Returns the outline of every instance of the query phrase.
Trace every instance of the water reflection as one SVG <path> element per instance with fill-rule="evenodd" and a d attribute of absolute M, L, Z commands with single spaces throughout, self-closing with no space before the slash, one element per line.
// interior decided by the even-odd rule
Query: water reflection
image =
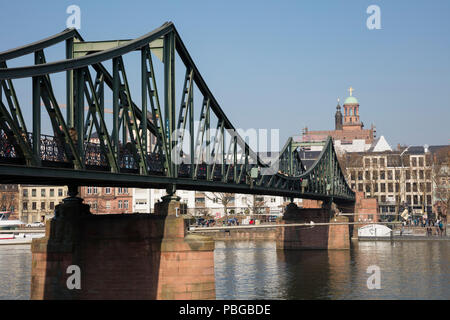
<path fill-rule="evenodd" d="M 274 242 L 217 242 L 215 254 L 216 284 L 216 295 L 218 299 L 450 299 L 450 272 L 449 268 L 450 250 L 450 243 L 441 241 L 411 242 L 362 242 L 355 244 L 351 251 L 341 250 L 333 250 L 277 251 Z M 368 290 L 367 285 L 368 274 L 366 269 L 373 264 L 381 268 L 381 290 Z"/>
<path fill-rule="evenodd" d="M 218 241 L 216 245 L 215 255 L 216 299 L 393 299 L 450 299 L 450 241 L 375 242 L 357 242 L 350 251 L 342 250 L 331 251 L 321 250 L 289 251 L 277 251 L 273 241 Z M 31 254 L 29 245 L 16 246 L 0 246 L 0 299 L 29 299 L 30 295 Z M 369 290 L 366 284 L 368 277 L 367 268 L 373 264 L 381 268 L 381 290 Z"/>

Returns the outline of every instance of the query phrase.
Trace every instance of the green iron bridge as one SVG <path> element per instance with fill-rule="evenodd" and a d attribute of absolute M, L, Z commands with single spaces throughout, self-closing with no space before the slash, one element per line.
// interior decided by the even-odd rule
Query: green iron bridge
<path fill-rule="evenodd" d="M 270 195 L 340 202 L 354 202 L 355 195 L 348 185 L 339 165 L 331 137 L 326 143 L 320 156 L 310 168 L 306 169 L 291 137 L 274 159 L 269 161 L 253 150 L 242 136 L 238 134 L 210 90 L 193 61 L 173 23 L 169 22 L 135 40 L 84 41 L 76 29 L 69 29 L 50 37 L 27 45 L 0 53 L 0 182 L 5 183 L 64 185 L 120 186 L 148 188 L 166 188 L 171 195 L 176 189 Z M 31 99 L 30 107 L 18 98 L 14 85 L 19 79 L 28 79 Z M 65 56 L 57 62 L 46 62 L 46 53 L 50 47 L 59 46 L 65 47 Z M 34 65 L 19 67 L 8 67 L 9 60 L 33 54 Z M 175 64 L 179 73 L 185 71 L 183 87 L 176 92 Z M 41 122 L 44 115 L 49 120 L 52 133 L 43 135 Z M 23 111 L 31 109 L 31 126 L 24 121 Z M 112 110 L 104 107 L 107 102 L 112 105 Z M 62 83 L 66 90 L 56 90 Z M 140 93 L 132 96 L 131 89 Z"/>

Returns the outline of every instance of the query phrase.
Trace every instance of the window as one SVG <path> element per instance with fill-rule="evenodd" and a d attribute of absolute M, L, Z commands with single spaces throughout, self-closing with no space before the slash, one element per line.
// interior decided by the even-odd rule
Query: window
<path fill-rule="evenodd" d="M 412 172 L 412 177 L 413 179 L 417 179 L 417 172 L 418 171 L 414 170 Z"/>
<path fill-rule="evenodd" d="M 369 184 L 366 184 L 366 192 L 369 193 L 371 192 L 371 189 Z"/>
<path fill-rule="evenodd" d="M 195 202 L 204 203 L 205 202 L 205 198 L 203 197 L 197 197 L 196 199 L 195 197 Z M 245 196 L 244 199 L 246 199 Z"/>
<path fill-rule="evenodd" d="M 384 158 L 380 158 L 380 166 L 384 167 L 385 163 L 385 159 Z"/>
<path fill-rule="evenodd" d="M 386 190 L 386 184 L 385 183 L 381 183 L 380 185 L 381 189 L 381 192 L 385 192 Z"/>
<path fill-rule="evenodd" d="M 393 183 L 388 183 L 388 192 L 393 192 Z"/>
<path fill-rule="evenodd" d="M 374 186 L 374 192 L 378 192 L 378 183 L 375 183 Z"/>
<path fill-rule="evenodd" d="M 105 209 L 106 207 L 106 209 L 110 209 L 111 207 L 111 202 L 110 201 L 106 201 Z"/>
<path fill-rule="evenodd" d="M 417 159 L 418 158 L 414 157 L 412 159 L 412 166 L 415 167 L 417 166 Z"/>
<path fill-rule="evenodd" d="M 46 190 L 45 189 L 41 189 L 41 197 L 45 197 L 46 195 Z"/>
<path fill-rule="evenodd" d="M 373 180 L 377 180 L 378 178 L 378 172 L 376 171 L 374 171 L 372 172 Z"/>
<path fill-rule="evenodd" d="M 406 200 L 406 201 L 408 204 L 412 204 L 411 201 L 411 195 L 407 195 Z"/>
<path fill-rule="evenodd" d="M 37 203 L 36 202 L 32 202 L 32 210 L 36 210 L 37 208 Z"/>
<path fill-rule="evenodd" d="M 365 158 L 365 165 L 366 167 L 370 166 L 370 158 Z"/>
<path fill-rule="evenodd" d="M 63 189 L 59 188 L 61 189 L 58 189 L 58 195 L 59 197 L 63 196 Z"/>
<path fill-rule="evenodd" d="M 395 178 L 393 179 L 400 180 L 400 172 L 401 171 L 397 170 L 395 172 Z"/>
<path fill-rule="evenodd" d="M 383 180 L 385 179 L 385 171 L 380 171 L 380 179 Z"/>
<path fill-rule="evenodd" d="M 382 203 L 386 202 L 386 196 L 384 195 L 381 196 L 381 201 Z"/>
<path fill-rule="evenodd" d="M 410 183 L 406 183 L 406 192 L 411 192 L 411 184 Z"/>
<path fill-rule="evenodd" d="M 370 180 L 370 173 L 371 172 L 367 171 L 365 173 L 365 178 L 366 180 Z"/>
<path fill-rule="evenodd" d="M 118 208 L 121 209 L 122 209 L 122 200 L 119 200 L 118 203 Z"/>
<path fill-rule="evenodd" d="M 363 190 L 363 184 L 361 183 L 359 184 L 358 185 L 358 191 L 362 192 Z"/>
<path fill-rule="evenodd" d="M 428 182 L 426 184 L 426 190 L 427 192 L 431 192 L 431 184 L 432 183 Z"/>
<path fill-rule="evenodd" d="M 391 170 L 389 170 L 387 171 L 388 175 L 388 180 L 392 180 L 393 178 L 393 171 Z"/>
<path fill-rule="evenodd" d="M 28 202 L 23 202 L 23 210 L 28 210 Z"/>
<path fill-rule="evenodd" d="M 431 205 L 431 195 L 427 195 L 427 204 L 430 205 Z"/>
<path fill-rule="evenodd" d="M 36 197 L 36 191 L 37 193 L 36 189 L 32 189 L 32 197 Z"/>
<path fill-rule="evenodd" d="M 376 166 L 377 165 L 377 161 L 378 159 L 377 158 L 373 158 L 372 161 L 373 161 L 373 165 Z"/>
<path fill-rule="evenodd" d="M 54 202 L 50 202 L 50 207 L 49 205 L 50 209 L 50 210 L 54 210 Z"/>
<path fill-rule="evenodd" d="M 395 183 L 395 190 L 396 192 L 400 192 L 400 184 L 399 183 Z"/>
<path fill-rule="evenodd" d="M 419 172 L 419 179 L 424 179 L 424 172 L 425 171 L 421 170 Z"/>
<path fill-rule="evenodd" d="M 95 209 L 99 208 L 98 207 L 98 205 L 97 201 L 94 201 L 92 204 L 92 208 Z"/>
<path fill-rule="evenodd" d="M 28 197 L 28 189 L 23 189 L 23 197 Z"/>
<path fill-rule="evenodd" d="M 413 204 L 416 205 L 418 204 L 418 197 L 419 196 L 415 195 L 413 197 Z"/>
<path fill-rule="evenodd" d="M 128 207 L 128 200 L 124 200 L 124 208 L 127 209 L 128 209 L 129 205 Z"/>
<path fill-rule="evenodd" d="M 358 180 L 363 180 L 363 172 L 362 171 L 358 171 Z"/>
<path fill-rule="evenodd" d="M 356 175 L 355 171 L 351 171 L 351 180 L 356 180 Z"/>
<path fill-rule="evenodd" d="M 424 159 L 425 158 L 421 157 L 419 159 L 419 166 L 422 167 L 424 166 Z"/>
<path fill-rule="evenodd" d="M 46 207 L 45 202 L 41 202 L 41 207 L 40 205 L 41 210 L 45 210 Z"/>
<path fill-rule="evenodd" d="M 406 173 L 406 178 L 407 180 L 411 179 L 411 174 L 410 170 L 407 170 Z"/>
<path fill-rule="evenodd" d="M 54 197 L 54 192 L 55 194 L 54 190 L 55 189 L 50 189 L 50 197 Z"/>
<path fill-rule="evenodd" d="M 418 188 L 417 183 L 413 183 L 413 192 L 417 192 Z"/>
<path fill-rule="evenodd" d="M 111 194 L 111 188 L 110 187 L 106 187 L 105 190 L 105 194 Z"/>

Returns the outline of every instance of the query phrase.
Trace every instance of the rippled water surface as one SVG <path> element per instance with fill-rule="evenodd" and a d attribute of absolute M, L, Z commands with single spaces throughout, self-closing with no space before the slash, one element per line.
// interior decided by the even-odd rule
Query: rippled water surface
<path fill-rule="evenodd" d="M 30 299 L 31 266 L 31 256 L 30 245 L 0 245 L 0 299 Z"/>
<path fill-rule="evenodd" d="M 237 241 L 223 242 L 217 241 L 215 255 L 216 293 L 217 299 L 446 299 L 450 299 L 450 241 L 380 242 L 361 242 L 356 244 L 351 251 L 328 251 L 322 250 L 277 252 L 273 241 Z M 0 299 L 29 299 L 30 295 L 31 254 L 29 245 L 0 246 Z M 370 265 L 379 266 L 381 271 L 381 290 L 368 290 L 366 283 L 370 274 L 365 272 Z"/>
<path fill-rule="evenodd" d="M 216 242 L 215 260 L 216 290 L 216 299 L 450 299 L 450 241 L 412 241 L 410 242 L 358 242 L 351 251 L 337 250 L 332 251 L 320 250 L 298 251 L 277 251 L 274 242 Z M 368 290 L 367 279 L 371 274 L 366 273 L 368 267 L 373 265 L 379 266 L 381 274 L 381 289 Z"/>

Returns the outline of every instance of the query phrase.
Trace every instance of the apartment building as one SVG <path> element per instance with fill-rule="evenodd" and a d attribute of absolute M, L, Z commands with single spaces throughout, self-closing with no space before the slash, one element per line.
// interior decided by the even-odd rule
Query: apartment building
<path fill-rule="evenodd" d="M 86 204 L 90 205 L 90 209 L 91 213 L 96 214 L 119 213 L 133 213 L 133 192 L 131 188 L 117 187 L 106 187 L 86 186 L 80 187 L 80 196 Z"/>
<path fill-rule="evenodd" d="M 353 190 L 365 192 L 365 196 L 378 199 L 380 210 L 380 214 L 385 216 L 397 214 L 401 206 L 409 208 L 410 214 L 414 216 L 423 216 L 427 217 L 434 216 L 433 211 L 433 184 L 432 169 L 433 165 L 432 154 L 441 147 L 439 146 L 430 147 L 412 146 L 398 151 L 374 152 L 370 152 L 346 154 L 342 163 L 346 169 L 347 174 L 347 178 Z"/>
<path fill-rule="evenodd" d="M 55 208 L 63 199 L 67 197 L 67 187 L 59 186 L 24 185 L 18 185 L 18 192 L 19 198 L 18 202 L 19 208 L 19 219 L 25 223 L 29 223 L 43 221 L 46 219 L 53 217 Z"/>

